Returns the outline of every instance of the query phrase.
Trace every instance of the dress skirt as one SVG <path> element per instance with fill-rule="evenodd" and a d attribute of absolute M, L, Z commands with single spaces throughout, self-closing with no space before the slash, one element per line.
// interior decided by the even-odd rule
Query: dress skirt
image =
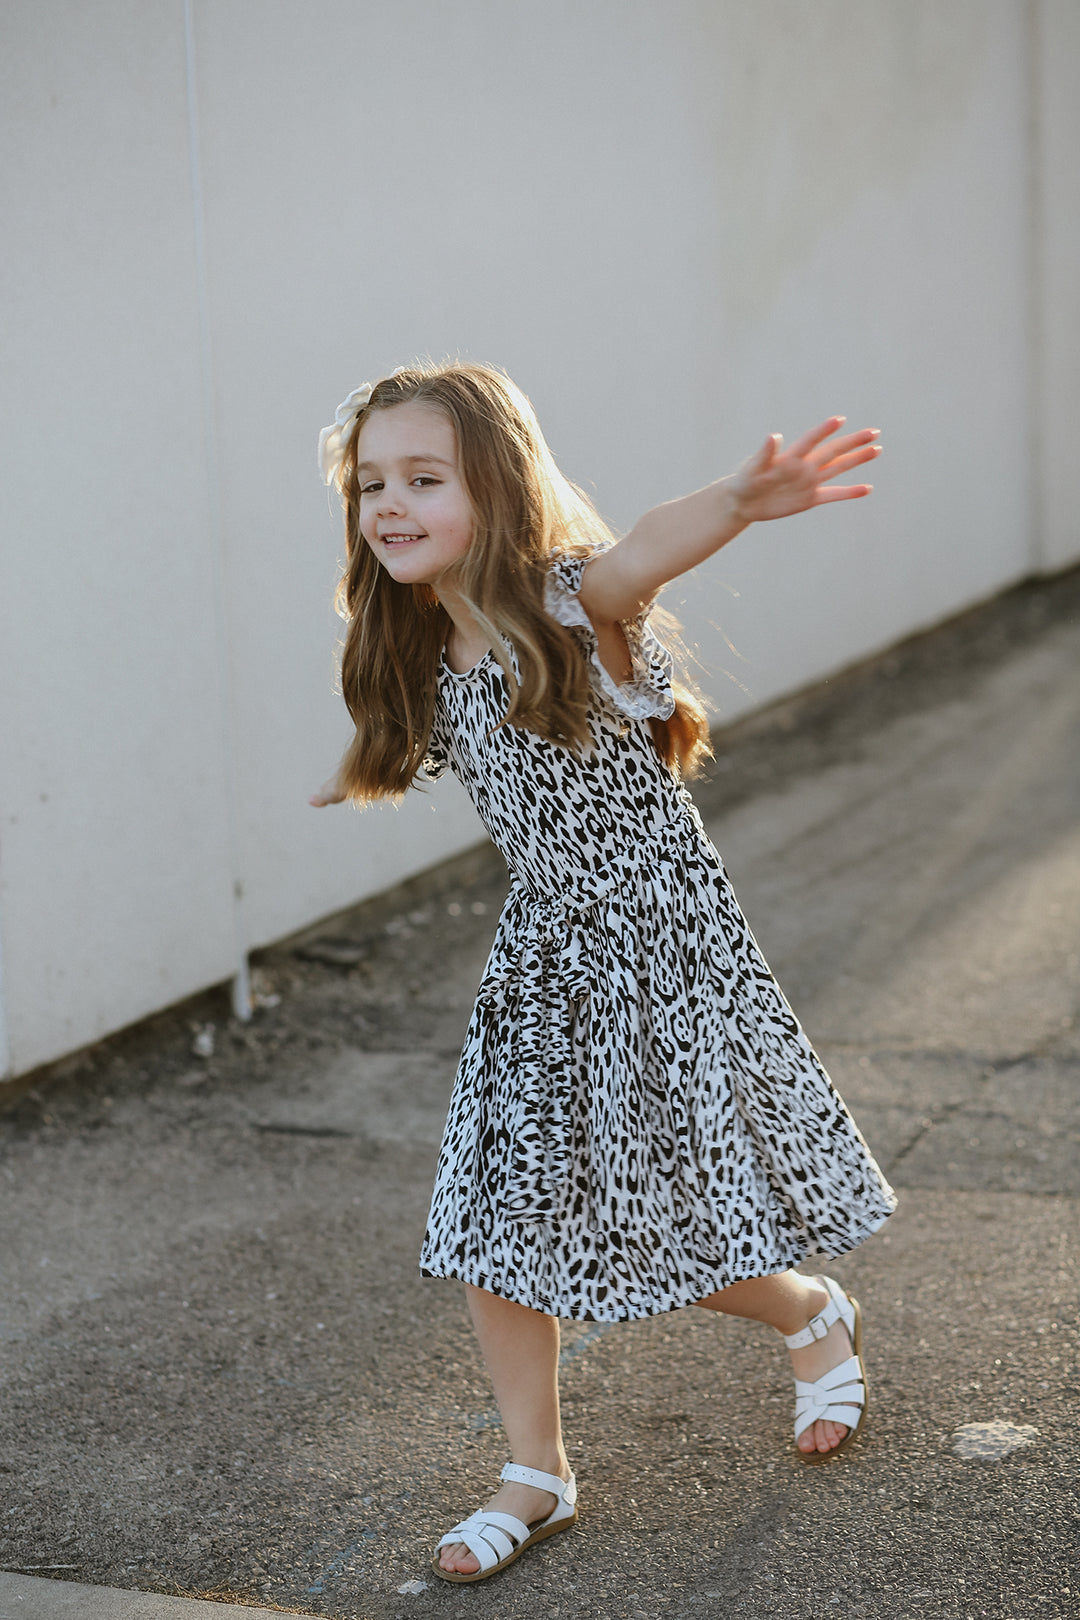
<path fill-rule="evenodd" d="M 428 775 L 451 766 L 464 782 L 511 868 L 511 887 L 469 1025 L 448 1115 L 421 1261 L 424 1275 L 456 1278 L 549 1314 L 586 1321 L 618 1321 L 671 1311 L 742 1280 L 780 1272 L 814 1255 L 835 1257 L 858 1245 L 890 1215 L 896 1200 L 763 959 L 689 796 L 655 752 L 646 719 L 670 705 L 670 663 L 643 621 L 627 626 L 636 676 L 617 687 L 596 660 L 593 752 L 585 757 L 500 721 L 508 698 L 504 674 L 491 654 L 464 676 L 443 667 Z M 575 598 L 581 565 L 570 562 L 554 572 L 548 607 L 595 649 Z"/>

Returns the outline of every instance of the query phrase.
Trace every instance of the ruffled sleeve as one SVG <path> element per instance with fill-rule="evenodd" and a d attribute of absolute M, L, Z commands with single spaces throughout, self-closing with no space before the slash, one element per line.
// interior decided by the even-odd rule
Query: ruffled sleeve
<path fill-rule="evenodd" d="M 626 682 L 618 683 L 600 661 L 595 631 L 578 597 L 587 558 L 559 558 L 551 565 L 545 584 L 545 608 L 555 620 L 575 633 L 588 659 L 593 687 L 608 708 L 629 719 L 670 718 L 676 705 L 671 687 L 673 671 L 673 658 L 648 625 L 649 608 L 622 623 L 631 659 L 632 671 Z"/>

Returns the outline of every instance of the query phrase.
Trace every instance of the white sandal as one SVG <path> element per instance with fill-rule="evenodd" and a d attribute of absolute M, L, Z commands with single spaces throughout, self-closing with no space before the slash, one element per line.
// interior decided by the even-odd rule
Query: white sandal
<path fill-rule="evenodd" d="M 495 1574 L 514 1561 L 531 1546 L 571 1526 L 577 1519 L 575 1478 L 572 1474 L 568 1482 L 542 1471 L 508 1462 L 501 1471 L 500 1479 L 531 1486 L 554 1494 L 557 1499 L 555 1509 L 544 1519 L 527 1524 L 513 1516 L 496 1510 L 479 1511 L 452 1529 L 438 1542 L 436 1551 L 447 1545 L 463 1543 L 479 1562 L 479 1570 L 470 1573 L 449 1571 L 442 1568 L 437 1557 L 433 1561 L 434 1572 L 441 1578 L 452 1583 L 472 1583 Z"/>
<path fill-rule="evenodd" d="M 796 1380 L 795 1435 L 797 1456 L 809 1465 L 825 1462 L 836 1456 L 852 1442 L 861 1429 L 867 1410 L 868 1386 L 861 1354 L 861 1307 L 832 1278 L 823 1277 L 813 1279 L 822 1283 L 829 1292 L 830 1301 L 801 1332 L 783 1338 L 788 1349 L 801 1349 L 825 1337 L 832 1325 L 842 1319 L 851 1340 L 854 1354 L 814 1382 Z M 819 1419 L 847 1426 L 848 1432 L 838 1444 L 827 1452 L 806 1452 L 799 1450 L 797 1443 L 801 1435 Z"/>

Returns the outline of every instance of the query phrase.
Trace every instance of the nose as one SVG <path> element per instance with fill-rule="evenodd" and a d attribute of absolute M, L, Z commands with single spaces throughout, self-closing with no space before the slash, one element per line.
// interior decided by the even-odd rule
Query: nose
<path fill-rule="evenodd" d="M 400 488 L 387 482 L 377 496 L 376 507 L 378 515 L 401 515 L 405 509 L 405 498 Z"/>

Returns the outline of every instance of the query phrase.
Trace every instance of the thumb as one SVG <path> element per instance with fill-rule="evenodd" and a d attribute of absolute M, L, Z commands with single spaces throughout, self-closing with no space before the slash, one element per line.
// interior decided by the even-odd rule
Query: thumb
<path fill-rule="evenodd" d="M 768 469 L 778 454 L 782 443 L 782 434 L 771 434 L 766 440 L 760 450 L 752 455 L 743 466 L 742 476 L 752 476 L 762 473 Z"/>

